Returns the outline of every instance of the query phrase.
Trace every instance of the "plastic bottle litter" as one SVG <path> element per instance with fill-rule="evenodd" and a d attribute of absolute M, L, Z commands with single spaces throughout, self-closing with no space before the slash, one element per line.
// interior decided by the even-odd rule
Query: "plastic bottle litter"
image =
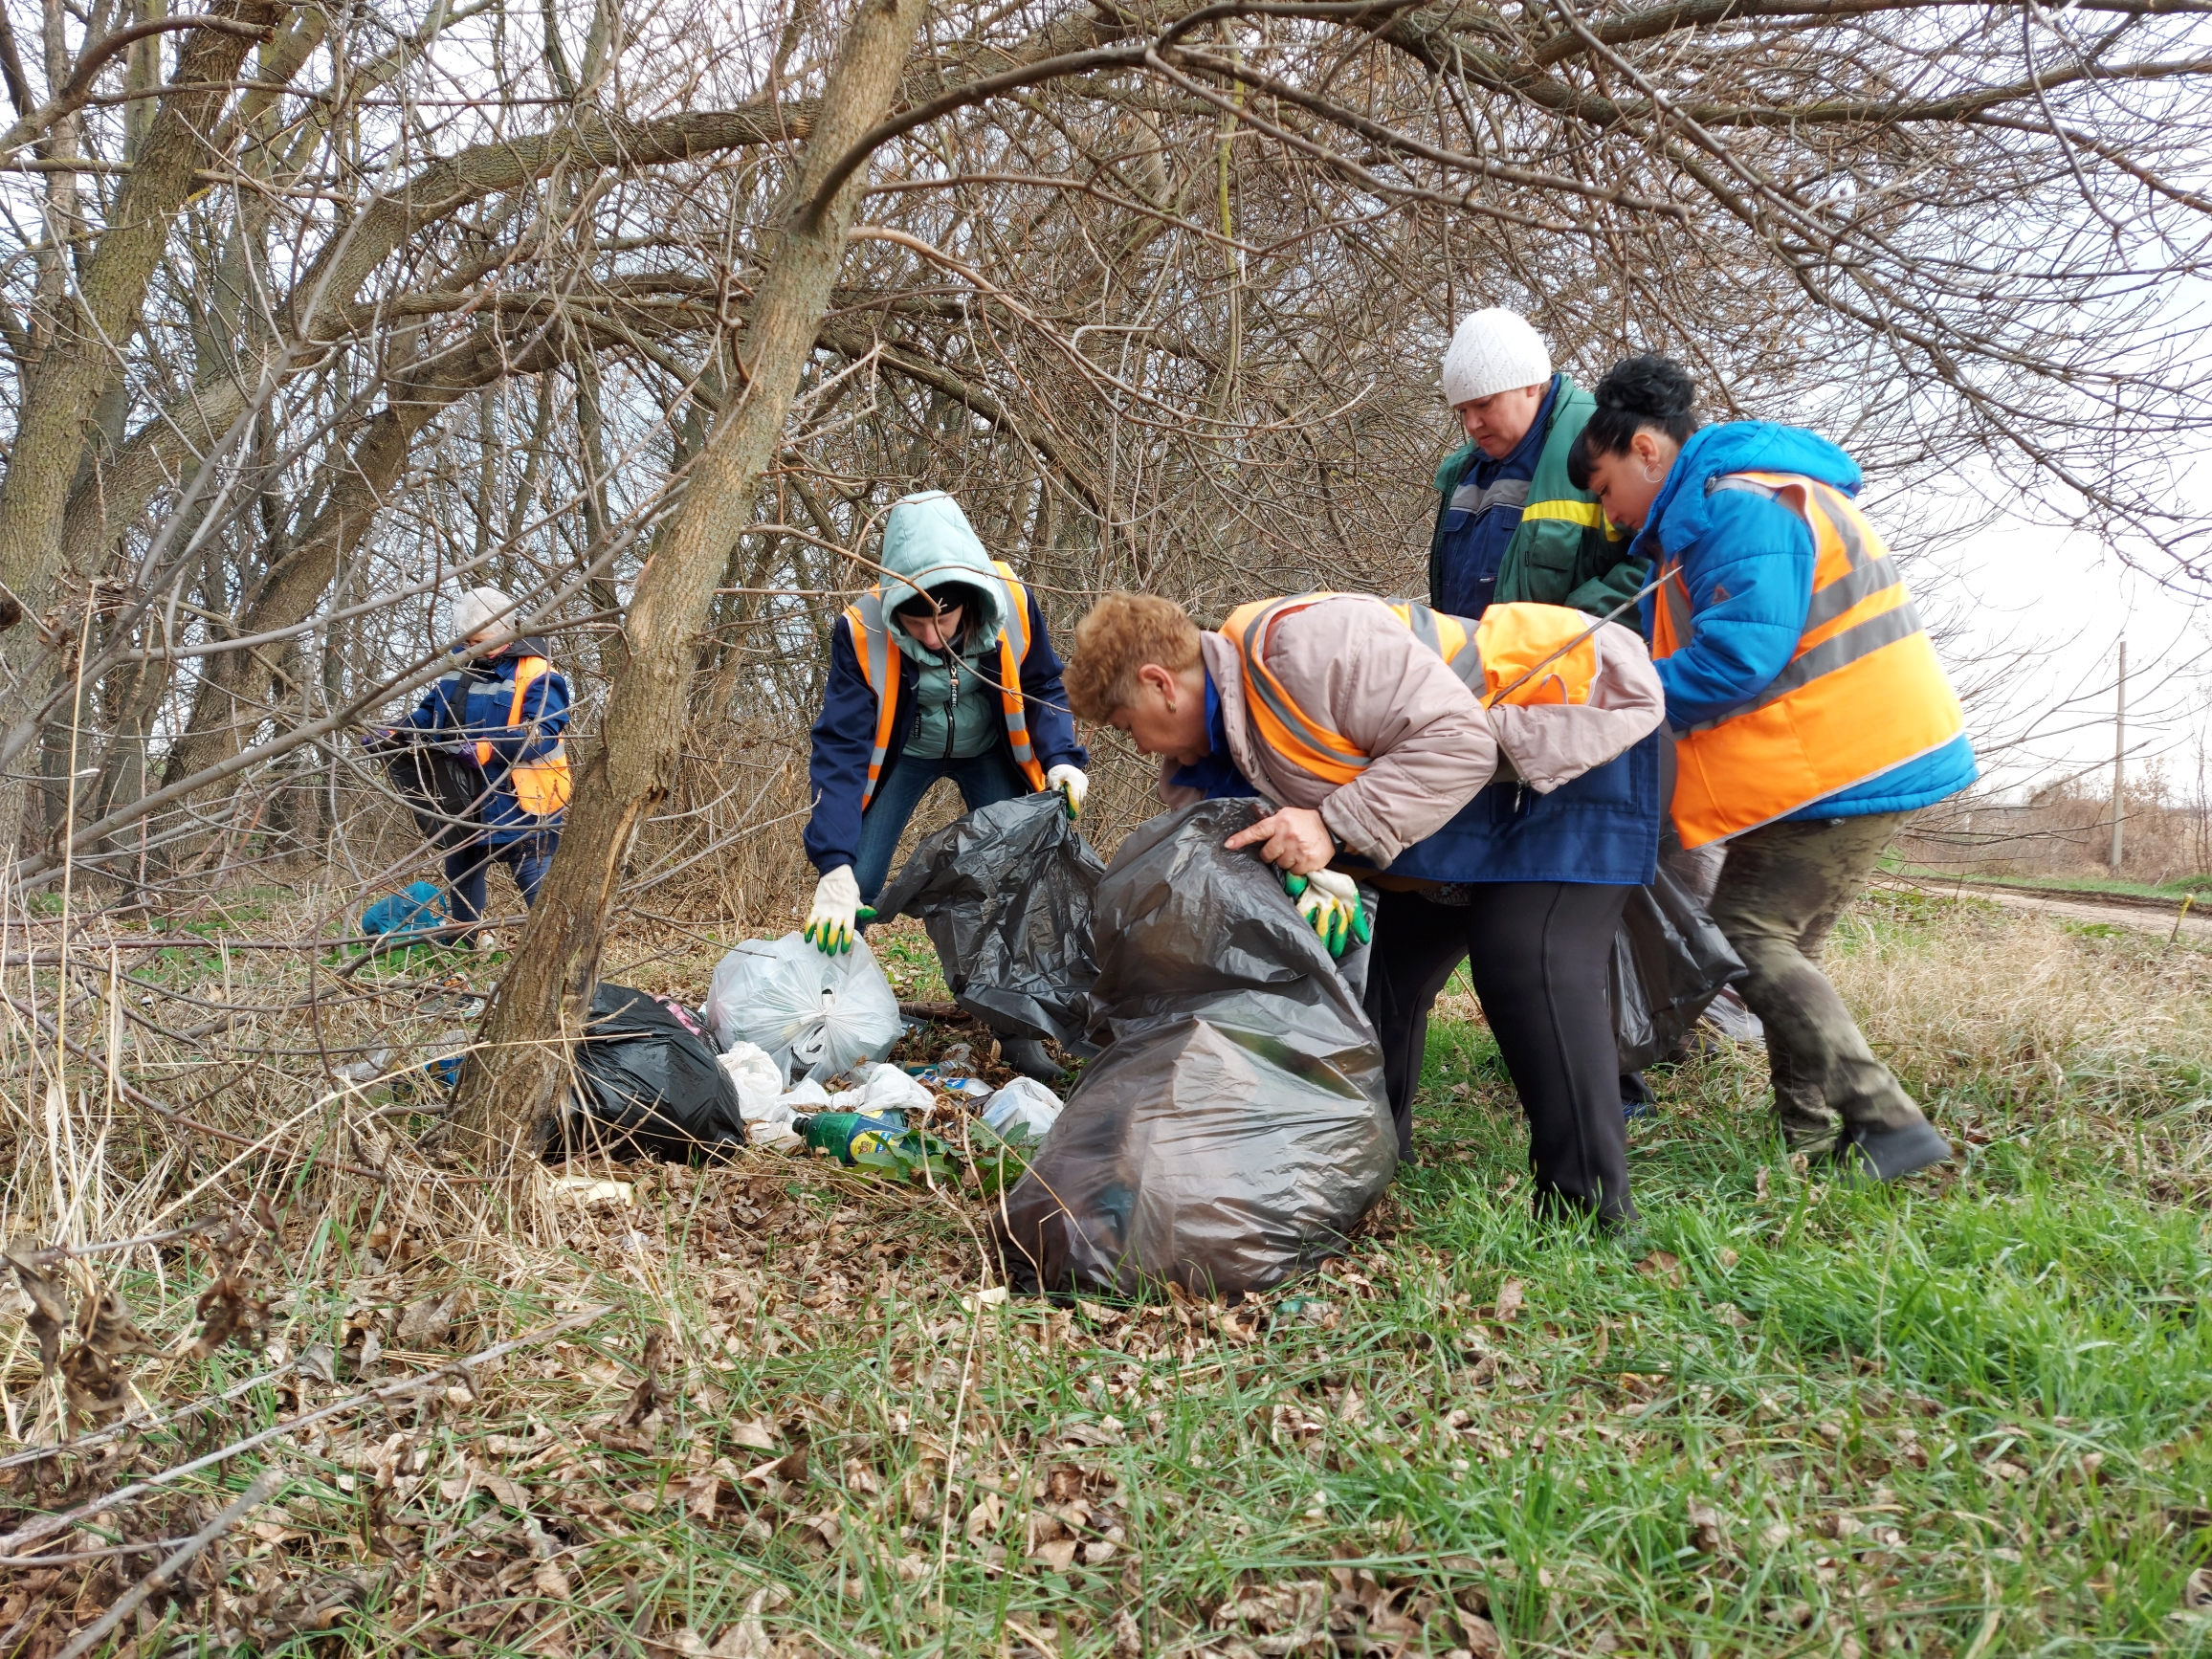
<path fill-rule="evenodd" d="M 1007 1137 L 1024 1130 L 1030 1138 L 1041 1140 L 1051 1130 L 1063 1109 L 1062 1099 L 1043 1084 L 1027 1077 L 1016 1077 L 991 1095 L 982 1114 L 983 1122 L 996 1133 Z"/>
<path fill-rule="evenodd" d="M 798 1118 L 793 1126 L 808 1147 L 834 1153 L 847 1166 L 854 1163 L 857 1155 L 875 1150 L 886 1150 L 908 1134 L 902 1119 L 858 1112 L 827 1112 Z"/>

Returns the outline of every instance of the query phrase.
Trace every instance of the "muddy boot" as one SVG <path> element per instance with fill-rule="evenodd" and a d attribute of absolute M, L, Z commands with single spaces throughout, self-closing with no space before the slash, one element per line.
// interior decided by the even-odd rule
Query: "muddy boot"
<path fill-rule="evenodd" d="M 1065 1075 L 1064 1070 L 1051 1058 L 1040 1039 L 1026 1037 L 1002 1037 L 999 1041 L 1002 1062 L 1025 1075 L 1047 1084 L 1053 1083 Z"/>

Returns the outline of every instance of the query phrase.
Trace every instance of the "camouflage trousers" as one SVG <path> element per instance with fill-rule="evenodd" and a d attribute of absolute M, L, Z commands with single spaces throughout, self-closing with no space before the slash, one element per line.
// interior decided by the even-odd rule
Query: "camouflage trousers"
<path fill-rule="evenodd" d="M 1870 1049 L 1841 997 L 1819 967 L 1825 940 L 1844 906 L 1859 893 L 1903 814 L 1884 814 L 1830 820 L 1779 821 L 1746 832 L 1727 843 L 1727 856 L 1709 910 L 1746 965 L 1748 976 L 1736 988 L 1764 1025 L 1780 1128 L 1791 1152 L 1821 1152 L 1833 1146 L 1843 1126 L 1893 1130 L 1923 1118 L 1918 1106 Z"/>

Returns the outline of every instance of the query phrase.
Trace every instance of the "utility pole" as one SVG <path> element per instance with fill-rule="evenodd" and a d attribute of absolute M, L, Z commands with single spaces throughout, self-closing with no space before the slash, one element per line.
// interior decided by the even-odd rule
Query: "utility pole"
<path fill-rule="evenodd" d="M 2124 637 L 2119 641 L 2115 719 L 2115 739 L 2112 770 L 2110 865 L 2112 874 L 2116 876 L 2121 871 L 2123 851 L 2124 768 L 2127 669 L 2127 649 Z"/>

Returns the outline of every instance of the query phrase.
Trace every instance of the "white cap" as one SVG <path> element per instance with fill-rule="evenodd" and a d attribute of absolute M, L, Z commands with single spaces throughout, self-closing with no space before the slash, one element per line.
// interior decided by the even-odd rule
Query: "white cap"
<path fill-rule="evenodd" d="M 1554 370 L 1546 344 L 1524 318 L 1508 308 L 1493 307 L 1470 315 L 1458 324 L 1442 362 L 1442 382 L 1446 403 L 1453 408 L 1507 390 L 1548 383 Z"/>
<path fill-rule="evenodd" d="M 514 632 L 521 620 L 514 600 L 503 591 L 496 587 L 486 586 L 473 588 L 463 593 L 457 603 L 454 619 L 456 630 L 463 638 L 470 638 L 497 625 L 502 632 Z"/>

